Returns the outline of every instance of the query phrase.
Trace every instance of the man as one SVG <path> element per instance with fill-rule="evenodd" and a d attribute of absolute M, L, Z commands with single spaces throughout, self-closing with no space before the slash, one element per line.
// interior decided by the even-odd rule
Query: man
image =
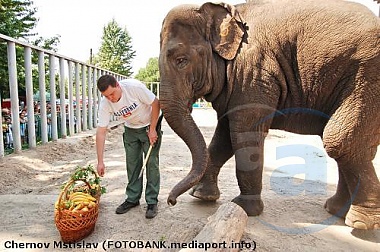
<path fill-rule="evenodd" d="M 103 97 L 100 102 L 98 118 L 98 125 L 96 135 L 96 144 L 98 164 L 97 165 L 98 175 L 103 176 L 105 172 L 104 155 L 104 149 L 107 127 L 110 121 L 112 115 L 119 117 L 124 121 L 124 130 L 123 139 L 126 156 L 126 164 L 128 179 L 128 184 L 126 188 L 126 200 L 116 210 L 116 214 L 122 214 L 127 212 L 132 208 L 138 206 L 142 194 L 143 186 L 143 180 L 140 174 L 143 163 L 143 154 L 147 154 L 150 146 L 154 146 L 152 147 L 146 167 L 146 173 L 147 181 L 145 191 L 145 198 L 147 205 L 146 218 L 154 218 L 158 211 L 157 206 L 160 183 L 159 162 L 159 151 L 161 143 L 161 131 L 157 126 L 160 109 L 159 100 L 144 84 L 137 80 L 133 79 L 127 79 L 119 82 L 111 75 L 102 75 L 97 82 L 97 86 Z"/>

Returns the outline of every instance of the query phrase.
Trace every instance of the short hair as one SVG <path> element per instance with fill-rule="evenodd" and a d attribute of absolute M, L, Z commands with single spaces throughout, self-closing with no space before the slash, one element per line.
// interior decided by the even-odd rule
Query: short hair
<path fill-rule="evenodd" d="M 108 89 L 109 86 L 116 87 L 117 83 L 117 81 L 115 77 L 111 75 L 104 75 L 100 77 L 97 82 L 97 86 L 100 92 L 103 92 Z"/>

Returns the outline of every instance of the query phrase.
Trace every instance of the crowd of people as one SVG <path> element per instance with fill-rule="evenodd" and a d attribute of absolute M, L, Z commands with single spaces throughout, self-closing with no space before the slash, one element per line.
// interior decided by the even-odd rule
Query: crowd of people
<path fill-rule="evenodd" d="M 2 126 L 3 134 L 4 148 L 7 149 L 13 149 L 13 139 L 12 118 L 10 109 L 6 108 L 5 108 L 3 109 L 2 110 Z M 27 114 L 26 107 L 19 111 L 20 131 L 21 140 L 22 144 L 26 144 L 27 142 Z"/>
<path fill-rule="evenodd" d="M 13 131 L 11 110 L 8 108 L 2 108 L 2 126 L 3 134 L 4 150 L 12 150 L 14 142 L 13 139 Z M 27 106 L 20 106 L 19 114 L 20 130 L 21 143 L 23 146 L 28 144 L 28 123 Z M 40 102 L 35 102 L 34 107 L 34 114 L 36 135 L 37 141 L 41 138 L 41 123 L 40 106 Z M 51 104 L 47 102 L 46 110 L 47 108 L 47 125 L 48 139 L 52 139 L 52 128 L 51 121 L 52 117 L 51 112 Z M 57 106 L 57 113 L 58 121 L 60 118 L 60 106 Z"/>

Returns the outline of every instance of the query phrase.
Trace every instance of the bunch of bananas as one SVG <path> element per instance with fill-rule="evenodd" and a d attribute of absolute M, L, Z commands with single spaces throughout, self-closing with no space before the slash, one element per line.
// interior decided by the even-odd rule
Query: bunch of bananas
<path fill-rule="evenodd" d="M 66 209 L 75 212 L 81 211 L 86 212 L 88 211 L 96 205 L 96 198 L 95 198 L 89 194 L 84 192 L 74 192 L 69 195 L 68 199 L 62 202 L 60 207 L 62 208 L 60 209 Z M 59 205 L 59 204 L 58 200 L 55 204 L 55 208 L 58 209 Z"/>
<path fill-rule="evenodd" d="M 75 192 L 71 194 L 70 193 L 69 200 L 72 204 L 69 210 L 71 210 L 74 212 L 78 211 L 80 210 L 85 212 L 94 207 L 96 203 L 96 198 L 87 193 L 81 192 Z"/>

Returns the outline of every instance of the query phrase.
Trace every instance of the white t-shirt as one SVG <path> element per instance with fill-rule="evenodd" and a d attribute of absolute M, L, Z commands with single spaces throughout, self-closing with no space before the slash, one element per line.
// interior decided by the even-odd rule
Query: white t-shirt
<path fill-rule="evenodd" d="M 147 126 L 150 124 L 151 116 L 151 105 L 156 97 L 151 91 L 147 89 L 145 85 L 139 81 L 134 79 L 127 79 L 119 81 L 122 92 L 121 98 L 118 102 L 114 103 L 103 97 L 100 102 L 99 110 L 98 115 L 98 127 L 107 127 L 110 121 L 112 115 L 117 116 L 119 120 L 123 120 L 125 125 L 130 128 L 139 128 Z"/>

